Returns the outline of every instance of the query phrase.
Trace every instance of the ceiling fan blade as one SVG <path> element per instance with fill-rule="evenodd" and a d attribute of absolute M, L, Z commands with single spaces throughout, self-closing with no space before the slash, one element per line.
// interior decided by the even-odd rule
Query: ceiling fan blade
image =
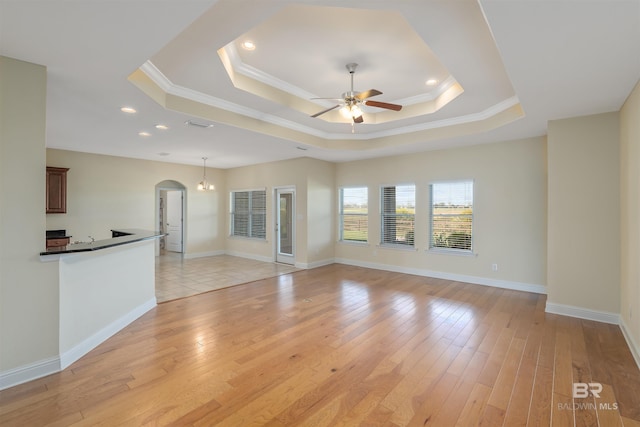
<path fill-rule="evenodd" d="M 361 114 L 360 116 L 356 117 L 353 118 L 353 122 L 356 123 L 363 123 L 363 117 Z"/>
<path fill-rule="evenodd" d="M 319 112 L 315 114 L 310 116 L 310 117 L 314 118 L 337 108 L 340 107 L 340 104 L 338 104 L 334 106 Z"/>
<path fill-rule="evenodd" d="M 354 96 L 355 99 L 361 100 L 382 94 L 383 93 L 375 89 L 371 89 L 364 92 L 362 92 Z"/>
<path fill-rule="evenodd" d="M 375 101 L 367 101 L 366 100 L 365 105 L 370 106 L 387 109 L 395 111 L 399 111 L 402 109 L 402 105 L 388 103 Z"/>
<path fill-rule="evenodd" d="M 320 97 L 316 97 L 314 98 L 308 98 L 311 100 L 329 100 L 340 101 L 344 101 L 344 98 L 328 98 Z"/>

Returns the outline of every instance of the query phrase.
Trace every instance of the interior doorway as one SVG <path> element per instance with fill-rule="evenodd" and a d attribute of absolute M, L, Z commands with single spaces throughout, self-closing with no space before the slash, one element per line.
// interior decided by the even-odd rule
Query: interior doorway
<path fill-rule="evenodd" d="M 184 195 L 182 190 L 168 190 L 166 193 L 166 217 L 164 227 L 164 231 L 166 235 L 165 249 L 170 252 L 174 252 L 183 253 L 183 238 L 184 234 L 183 223 L 183 203 Z"/>
<path fill-rule="evenodd" d="M 294 265 L 295 261 L 295 189 L 291 188 L 277 188 L 275 191 L 276 213 L 275 217 L 276 243 L 276 262 Z"/>
<path fill-rule="evenodd" d="M 159 240 L 157 255 L 169 252 L 180 254 L 184 254 L 185 244 L 184 238 L 186 225 L 185 218 L 185 212 L 186 188 L 181 184 L 175 181 L 163 181 L 156 185 L 157 201 L 157 213 L 156 217 L 158 230 L 162 232 L 165 236 Z"/>

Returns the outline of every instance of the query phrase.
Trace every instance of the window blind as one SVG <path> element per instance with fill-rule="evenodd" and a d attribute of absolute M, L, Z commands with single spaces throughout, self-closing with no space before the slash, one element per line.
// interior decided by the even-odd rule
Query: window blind
<path fill-rule="evenodd" d="M 266 190 L 256 190 L 254 191 L 241 191 L 231 192 L 231 235 L 235 236 L 250 237 L 264 239 L 266 238 Z"/>
<path fill-rule="evenodd" d="M 399 186 L 386 186 L 381 188 L 381 243 L 386 244 L 396 244 L 414 246 L 415 224 L 415 185 L 401 185 Z"/>

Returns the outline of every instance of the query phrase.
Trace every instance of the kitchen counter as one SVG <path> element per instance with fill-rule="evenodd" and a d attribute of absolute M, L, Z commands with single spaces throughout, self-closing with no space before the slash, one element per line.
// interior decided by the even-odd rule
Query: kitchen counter
<path fill-rule="evenodd" d="M 113 237 L 109 239 L 95 240 L 97 241 L 71 244 L 64 246 L 48 248 L 46 251 L 40 252 L 41 256 L 95 251 L 125 244 L 162 237 L 164 234 L 160 232 L 138 229 L 112 229 L 112 235 L 118 237 Z"/>
<path fill-rule="evenodd" d="M 59 294 L 59 357 L 60 369 L 64 369 L 114 334 L 139 317 L 156 306 L 155 289 L 155 240 L 163 235 L 154 231 L 134 229 L 112 230 L 113 238 L 84 243 L 70 244 L 57 248 L 52 248 L 40 254 L 40 260 L 44 262 L 57 263 Z"/>

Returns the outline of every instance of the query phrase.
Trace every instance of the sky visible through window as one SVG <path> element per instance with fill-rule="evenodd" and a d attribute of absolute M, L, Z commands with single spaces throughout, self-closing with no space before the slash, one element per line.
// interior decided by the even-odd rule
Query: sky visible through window
<path fill-rule="evenodd" d="M 408 207 L 415 208 L 415 185 L 397 185 L 396 188 L 395 199 L 396 197 L 396 207 Z"/>
<path fill-rule="evenodd" d="M 344 206 L 359 207 L 366 207 L 368 204 L 368 197 L 366 188 L 343 188 L 343 202 Z"/>
<path fill-rule="evenodd" d="M 472 181 L 458 182 L 460 183 L 452 182 L 448 182 L 444 185 L 435 183 L 432 187 L 433 189 L 433 199 L 432 203 L 435 205 L 440 205 L 471 206 L 473 203 L 473 185 Z"/>
<path fill-rule="evenodd" d="M 440 185 L 436 183 L 433 186 L 433 204 L 439 204 L 463 206 L 471 206 L 473 203 L 473 183 L 470 181 L 456 183 L 448 182 L 444 185 Z M 366 189 L 357 188 L 353 189 L 345 187 L 343 199 L 345 206 L 360 206 L 365 207 L 368 203 Z M 415 187 L 411 185 L 404 186 L 400 185 L 396 187 L 396 206 L 415 207 L 415 192 L 411 190 Z"/>

